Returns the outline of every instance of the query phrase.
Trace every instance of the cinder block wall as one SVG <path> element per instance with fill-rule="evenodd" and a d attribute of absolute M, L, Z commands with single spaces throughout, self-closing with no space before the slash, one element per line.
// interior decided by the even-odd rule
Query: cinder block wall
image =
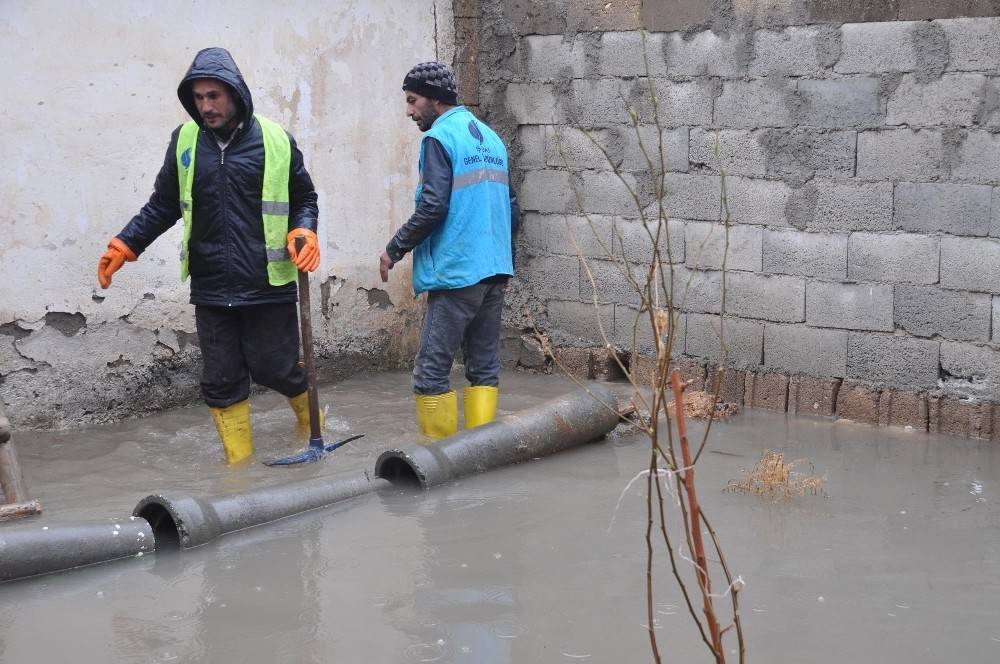
<path fill-rule="evenodd" d="M 708 0 L 625 2 L 491 0 L 480 2 L 477 109 L 511 141 L 524 217 L 519 263 L 520 287 L 512 298 L 507 324 L 522 332 L 534 324 L 546 331 L 570 365 L 592 375 L 601 371 L 599 320 L 619 351 L 631 348 L 638 299 L 610 253 L 641 271 L 651 248 L 637 211 L 655 204 L 647 164 L 628 118 L 635 112 L 645 145 L 655 150 L 656 128 L 650 89 L 656 92 L 665 155 L 670 257 L 682 289 L 674 352 L 687 373 L 701 376 L 718 358 L 724 228 L 723 185 L 730 215 L 726 315 L 730 392 L 752 405 L 991 438 L 1000 395 L 1000 135 L 1000 2 L 853 2 L 846 0 L 720 3 Z M 587 258 L 600 305 L 595 311 L 590 280 L 576 256 L 578 247 Z M 651 348 L 647 332 L 637 340 L 641 352 Z M 629 188 L 612 172 L 621 169 Z M 643 359 L 627 355 L 637 369 Z M 516 339 L 509 359 L 517 361 Z"/>

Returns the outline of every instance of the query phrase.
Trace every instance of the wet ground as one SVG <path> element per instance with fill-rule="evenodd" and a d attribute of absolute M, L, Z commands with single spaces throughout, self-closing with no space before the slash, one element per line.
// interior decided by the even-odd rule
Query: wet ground
<path fill-rule="evenodd" d="M 215 540 L 200 548 L 173 555 L 160 554 L 0 585 L 0 662 L 652 662 L 646 628 L 644 481 L 627 484 L 648 465 L 649 442 L 630 433 L 548 458 L 464 479 L 426 492 L 396 488 Z M 723 542 L 730 567 L 747 582 L 741 596 L 748 662 L 995 662 L 1000 654 L 1000 445 L 758 411 L 747 411 L 715 427 L 697 471 L 701 500 Z M 205 408 L 185 409 L 116 426 L 57 433 L 14 433 L 30 487 L 47 511 L 38 524 L 125 517 L 141 497 L 161 488 L 211 494 L 372 466 L 380 450 L 413 439 L 412 403 L 406 374 L 362 376 L 321 389 L 321 404 L 329 404 L 327 442 L 359 432 L 368 434 L 318 464 L 277 470 L 254 464 L 230 470 L 218 463 L 219 447 Z M 807 458 L 827 481 L 828 497 L 806 496 L 780 502 L 721 491 L 766 449 L 782 450 L 788 459 Z M 657 553 L 655 630 L 665 662 L 709 662 L 661 551 Z M 275 394 L 252 398 L 258 457 L 292 452 L 291 414 Z M 504 375 L 501 411 L 517 410 L 575 387 L 560 377 Z"/>

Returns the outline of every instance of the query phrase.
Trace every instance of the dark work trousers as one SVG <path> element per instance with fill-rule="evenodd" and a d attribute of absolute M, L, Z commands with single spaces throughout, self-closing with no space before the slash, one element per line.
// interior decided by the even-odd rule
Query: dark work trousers
<path fill-rule="evenodd" d="M 452 365 L 459 348 L 463 350 L 467 378 L 472 386 L 498 386 L 500 366 L 499 341 L 501 313 L 504 300 L 505 283 L 481 283 L 463 288 L 428 292 L 427 305 L 421 332 L 420 348 L 416 357 L 413 375 L 413 390 L 419 394 L 432 395 L 445 393 L 451 390 L 449 376 Z"/>
<path fill-rule="evenodd" d="M 299 365 L 299 335 L 296 303 L 280 303 L 227 307 L 198 305 L 195 310 L 197 330 L 203 361 L 201 388 L 205 402 L 211 407 L 223 408 L 249 398 L 250 380 L 275 390 L 288 397 L 299 395 L 307 389 L 306 371 Z"/>

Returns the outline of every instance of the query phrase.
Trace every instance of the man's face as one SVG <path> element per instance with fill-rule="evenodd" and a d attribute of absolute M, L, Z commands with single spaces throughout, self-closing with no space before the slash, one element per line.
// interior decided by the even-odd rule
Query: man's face
<path fill-rule="evenodd" d="M 238 124 L 237 112 L 238 109 L 227 86 L 217 80 L 209 79 L 196 79 L 192 84 L 192 92 L 197 109 L 207 127 L 213 130 L 228 129 Z"/>
<path fill-rule="evenodd" d="M 429 130 L 435 121 L 440 115 L 434 100 L 417 94 L 411 91 L 404 91 L 406 102 L 406 113 L 407 117 L 416 122 L 421 131 L 425 132 Z"/>

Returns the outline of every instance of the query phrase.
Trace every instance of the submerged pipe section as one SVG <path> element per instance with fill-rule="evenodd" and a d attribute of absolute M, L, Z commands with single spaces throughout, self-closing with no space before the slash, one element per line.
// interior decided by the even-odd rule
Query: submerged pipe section
<path fill-rule="evenodd" d="M 106 521 L 83 524 L 42 526 L 37 523 L 29 524 L 6 525 L 0 528 L 0 582 L 70 569 L 153 552 L 155 547 L 153 532 L 148 522 L 132 516 L 119 521 Z"/>
<path fill-rule="evenodd" d="M 181 493 L 152 494 L 142 499 L 133 510 L 133 515 L 149 521 L 159 549 L 187 549 L 202 545 L 223 534 L 248 528 L 332 504 L 389 485 L 386 481 L 370 477 L 366 471 L 360 473 L 334 477 L 323 477 L 261 488 L 246 493 L 211 497 L 196 497 Z"/>
<path fill-rule="evenodd" d="M 392 482 L 417 481 L 425 489 L 460 477 L 554 453 L 600 438 L 612 430 L 620 422 L 616 396 L 604 385 L 592 384 L 585 388 L 475 428 L 462 431 L 448 438 L 426 445 L 417 444 L 384 452 L 376 462 L 375 475 Z"/>

